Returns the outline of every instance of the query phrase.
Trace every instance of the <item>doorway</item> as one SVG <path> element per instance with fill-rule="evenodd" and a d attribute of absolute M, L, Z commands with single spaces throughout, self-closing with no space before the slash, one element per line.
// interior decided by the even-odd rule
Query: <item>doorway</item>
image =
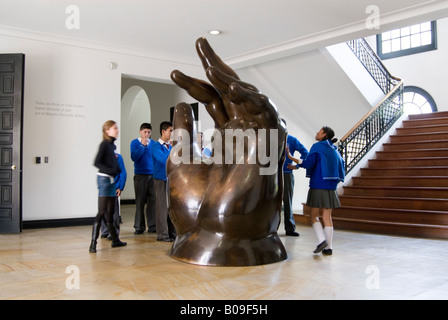
<path fill-rule="evenodd" d="M 130 156 L 130 142 L 138 137 L 138 131 L 142 123 L 145 122 L 151 123 L 151 108 L 148 96 L 144 89 L 138 85 L 134 85 L 128 89 L 124 94 L 121 101 L 121 117 L 120 140 L 120 152 L 123 158 L 128 177 L 127 182 L 127 187 L 122 191 L 121 200 L 135 200 L 135 194 L 132 182 L 132 179 L 134 171 L 134 165 Z"/>

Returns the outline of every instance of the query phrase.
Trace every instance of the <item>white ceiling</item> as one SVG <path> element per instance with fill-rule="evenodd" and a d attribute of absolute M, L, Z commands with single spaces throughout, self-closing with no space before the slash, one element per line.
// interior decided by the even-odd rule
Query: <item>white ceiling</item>
<path fill-rule="evenodd" d="M 131 52 L 144 56 L 192 64 L 199 64 L 194 47 L 194 42 L 198 37 L 206 36 L 220 56 L 235 67 L 241 67 L 297 53 L 331 44 L 377 33 L 381 30 L 366 29 L 366 21 L 371 13 L 366 13 L 367 7 L 373 3 L 380 9 L 382 31 L 401 25 L 446 17 L 448 16 L 448 0 L 441 0 L 344 0 L 198 0 L 20 0 L 0 0 L 0 33 L 22 34 L 64 42 L 81 42 L 88 46 L 114 48 L 111 50 Z M 65 10 L 70 5 L 76 5 L 80 12 L 80 30 L 68 30 L 65 23 L 69 15 Z M 218 28 L 223 33 L 219 36 L 210 36 L 207 31 Z"/>

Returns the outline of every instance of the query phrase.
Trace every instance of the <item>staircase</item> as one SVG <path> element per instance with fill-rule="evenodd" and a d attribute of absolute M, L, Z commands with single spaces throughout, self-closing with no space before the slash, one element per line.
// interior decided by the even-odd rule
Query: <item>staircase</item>
<path fill-rule="evenodd" d="M 390 139 L 376 155 L 375 159 L 369 160 L 367 167 L 363 168 L 360 175 L 352 179 L 352 185 L 343 187 L 343 193 L 340 197 L 342 207 L 333 211 L 333 220 L 336 228 L 355 230 L 377 233 L 422 237 L 427 237 L 448 239 L 448 112 L 439 112 L 429 114 L 411 115 Z"/>

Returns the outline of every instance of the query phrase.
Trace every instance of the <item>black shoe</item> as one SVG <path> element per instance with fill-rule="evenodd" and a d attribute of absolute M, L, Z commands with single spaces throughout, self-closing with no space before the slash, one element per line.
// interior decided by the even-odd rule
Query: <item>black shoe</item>
<path fill-rule="evenodd" d="M 103 234 L 102 233 L 101 238 L 106 238 L 110 235 L 106 234 Z"/>
<path fill-rule="evenodd" d="M 294 231 L 289 231 L 291 232 L 286 232 L 286 235 L 289 236 L 299 237 L 300 235 L 298 232 Z"/>
<path fill-rule="evenodd" d="M 92 240 L 91 243 L 90 248 L 89 246 L 89 251 L 90 253 L 94 253 L 98 252 L 96 250 L 96 241 Z"/>
<path fill-rule="evenodd" d="M 165 238 L 163 239 L 157 239 L 157 241 L 168 242 L 172 242 L 175 240 L 172 238 Z"/>
<path fill-rule="evenodd" d="M 314 253 L 319 253 L 327 246 L 327 242 L 324 240 L 323 242 L 319 244 L 313 252 Z"/>
<path fill-rule="evenodd" d="M 332 249 L 323 249 L 322 252 L 322 254 L 327 255 L 332 255 L 333 252 Z"/>
<path fill-rule="evenodd" d="M 136 234 L 134 235 L 143 234 L 144 231 L 140 230 L 137 230 L 133 233 Z"/>
<path fill-rule="evenodd" d="M 117 239 L 116 240 L 112 240 L 112 244 L 111 245 L 113 248 L 118 247 L 126 246 L 128 244 L 125 242 L 120 241 L 122 240 Z"/>

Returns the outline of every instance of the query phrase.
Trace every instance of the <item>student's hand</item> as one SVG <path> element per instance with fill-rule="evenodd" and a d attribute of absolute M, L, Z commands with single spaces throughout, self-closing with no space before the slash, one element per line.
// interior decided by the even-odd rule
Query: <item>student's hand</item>
<path fill-rule="evenodd" d="M 209 162 L 201 161 L 201 153 L 197 142 L 194 118 L 191 106 L 183 102 L 176 106 L 173 119 L 175 132 L 174 145 L 167 163 L 167 169 L 169 185 L 169 213 L 178 234 L 170 253 L 176 259 L 200 265 L 253 265 L 277 262 L 286 259 L 287 255 L 283 245 L 277 234 L 280 221 L 283 185 L 282 176 L 282 167 L 285 157 L 286 131 L 275 108 L 267 97 L 263 95 L 252 85 L 241 81 L 235 72 L 218 57 L 205 39 L 201 38 L 196 41 L 196 48 L 210 83 L 190 77 L 176 70 L 172 72 L 171 77 L 176 84 L 187 91 L 192 97 L 204 104 L 215 123 L 214 152 Z M 245 148 L 242 154 L 237 152 L 238 142 L 233 139 L 226 144 L 226 130 L 235 134 L 237 129 L 255 134 L 255 139 L 246 139 Z M 259 155 L 274 155 L 268 162 Z M 179 156 L 186 157 L 189 161 L 179 162 Z M 264 128 L 267 132 L 265 139 L 260 133 Z M 228 156 L 233 150 L 233 158 Z"/>
<path fill-rule="evenodd" d="M 141 143 L 146 146 L 147 146 L 149 141 L 149 137 L 142 137 L 141 139 Z"/>

